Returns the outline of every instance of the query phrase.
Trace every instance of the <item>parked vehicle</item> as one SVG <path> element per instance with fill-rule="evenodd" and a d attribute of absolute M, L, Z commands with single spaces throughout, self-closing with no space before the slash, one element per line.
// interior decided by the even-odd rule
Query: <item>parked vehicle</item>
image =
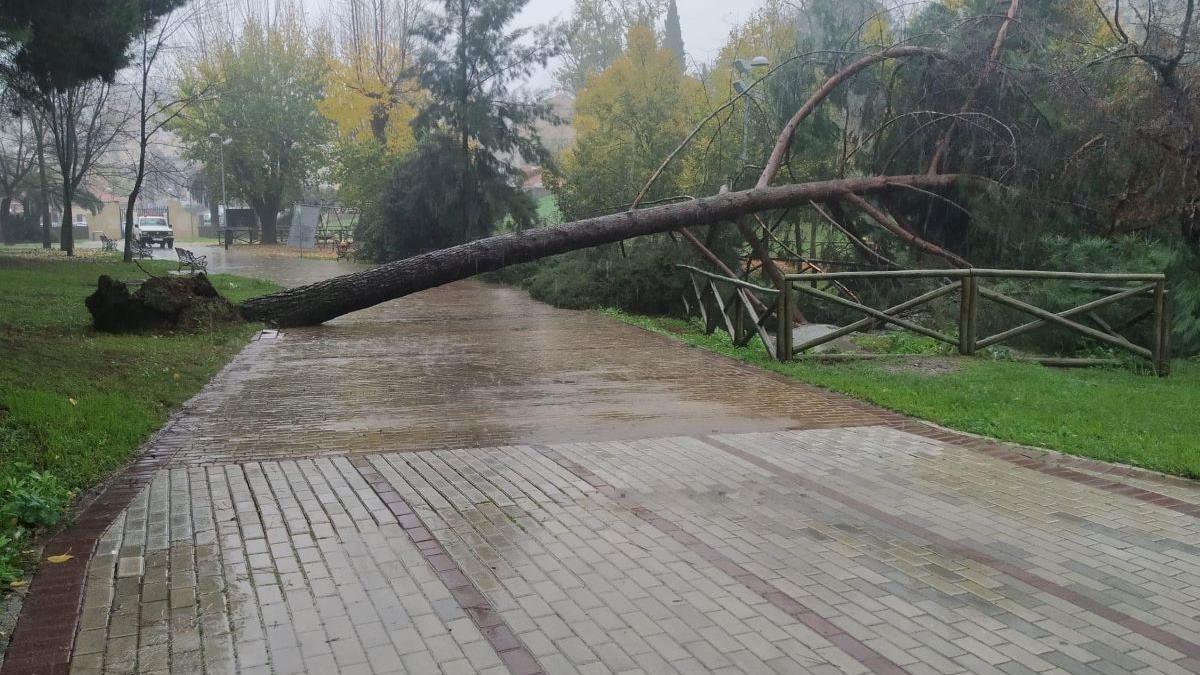
<path fill-rule="evenodd" d="M 141 216 L 136 221 L 134 227 L 134 238 L 143 244 L 148 245 L 158 244 L 166 248 L 173 248 L 175 236 L 168 222 L 167 218 L 159 216 Z"/>

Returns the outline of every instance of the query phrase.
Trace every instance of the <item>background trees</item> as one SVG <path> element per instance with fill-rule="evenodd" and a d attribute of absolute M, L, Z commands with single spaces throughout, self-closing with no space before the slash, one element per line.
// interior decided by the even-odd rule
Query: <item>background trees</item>
<path fill-rule="evenodd" d="M 576 101 L 573 122 L 576 133 L 575 144 L 564 152 L 548 181 L 563 217 L 570 221 L 625 209 L 663 158 L 685 138 L 695 121 L 707 111 L 702 82 L 686 74 L 676 52 L 658 40 L 651 26 L 636 25 L 629 30 L 624 51 L 602 72 L 589 76 Z M 565 306 L 616 305 L 645 312 L 667 312 L 679 290 L 670 266 L 688 257 L 667 235 L 654 235 L 620 246 L 608 246 L 569 254 L 538 266 L 529 276 L 528 285 L 534 296 Z M 649 203 L 690 194 L 699 182 L 695 172 L 699 155 L 691 156 L 669 168 L 645 198 Z"/>
<path fill-rule="evenodd" d="M 415 112 L 419 91 L 415 70 L 419 53 L 418 28 L 426 20 L 427 4 L 426 0 L 342 0 L 332 8 L 331 47 L 329 51 L 327 91 L 319 106 L 322 113 L 334 121 L 345 139 L 364 141 L 369 137 L 379 146 L 395 151 L 407 151 L 413 144 L 410 123 Z"/>
<path fill-rule="evenodd" d="M 666 8 L 666 0 L 574 0 L 571 23 L 566 27 L 566 43 L 562 59 L 555 72 L 555 78 L 559 86 L 566 91 L 576 94 L 585 84 L 588 76 L 599 73 L 620 55 L 624 47 L 624 39 L 631 28 L 638 25 L 654 27 Z"/>
<path fill-rule="evenodd" d="M 0 242 L 7 243 L 12 239 L 9 222 L 13 200 L 19 198 L 28 187 L 35 168 L 42 139 L 41 131 L 29 119 L 30 108 L 10 90 L 5 89 L 0 95 Z"/>
<path fill-rule="evenodd" d="M 181 96 L 196 99 L 189 112 L 172 125 L 187 147 L 187 156 L 217 170 L 223 159 L 229 195 L 243 200 L 257 213 L 264 243 L 275 243 L 277 219 L 281 206 L 298 196 L 305 181 L 321 170 L 329 133 L 329 122 L 317 112 L 317 103 L 322 98 L 325 79 L 324 64 L 300 15 L 295 10 L 283 12 L 268 23 L 256 17 L 248 19 L 237 36 L 189 65 L 180 87 Z"/>
<path fill-rule="evenodd" d="M 43 118 L 56 159 L 61 191 L 61 217 L 60 246 L 69 256 L 74 254 L 73 207 L 85 179 L 100 162 L 113 143 L 121 134 L 128 117 L 126 112 L 112 106 L 113 85 L 98 79 L 92 79 L 64 88 L 55 87 L 37 94 L 36 103 Z"/>

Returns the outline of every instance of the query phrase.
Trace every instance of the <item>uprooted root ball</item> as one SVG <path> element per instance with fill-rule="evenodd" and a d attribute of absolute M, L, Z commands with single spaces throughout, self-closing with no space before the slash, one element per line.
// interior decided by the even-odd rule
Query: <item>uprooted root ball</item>
<path fill-rule="evenodd" d="M 193 276 L 152 277 L 142 282 L 131 294 L 130 286 L 104 274 L 99 278 L 96 291 L 86 299 L 85 303 L 93 318 L 93 325 L 97 330 L 114 333 L 125 333 L 156 330 L 192 331 L 221 323 L 241 322 L 241 316 L 233 305 L 219 295 L 204 273 Z"/>

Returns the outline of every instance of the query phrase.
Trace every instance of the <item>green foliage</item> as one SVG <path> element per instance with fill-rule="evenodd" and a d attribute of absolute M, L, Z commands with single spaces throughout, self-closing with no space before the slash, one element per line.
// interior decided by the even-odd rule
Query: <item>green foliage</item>
<path fill-rule="evenodd" d="M 669 0 L 667 10 L 664 28 L 664 45 L 675 57 L 680 67 L 684 67 L 687 63 L 678 10 L 675 0 Z"/>
<path fill-rule="evenodd" d="M 219 185 L 222 166 L 226 174 L 226 188 L 230 201 L 244 200 L 258 215 L 266 242 L 273 243 L 277 216 L 283 205 L 299 197 L 304 184 L 321 168 L 332 126 L 315 107 L 323 95 L 325 62 L 316 51 L 301 17 L 289 12 L 267 26 L 254 19 L 246 22 L 235 39 L 215 45 L 204 59 L 188 63 L 180 87 L 180 98 L 197 100 L 185 116 L 177 117 L 172 127 L 185 144 L 187 157 L 204 163 L 210 175 L 207 183 Z"/>
<path fill-rule="evenodd" d="M 191 396 L 244 345 L 257 326 L 231 325 L 208 333 L 116 336 L 93 333 L 83 299 L 95 289 L 96 279 L 103 273 L 122 280 L 146 277 L 137 267 L 120 263 L 115 255 L 88 260 L 0 254 L 0 350 L 6 356 L 0 364 L 0 515 L 0 586 L 17 576 L 22 568 L 21 548 L 29 545 L 28 529 L 52 525 L 61 515 L 68 493 L 84 490 L 127 461 L 140 444 L 161 426 L 171 412 Z M 212 275 L 213 286 L 234 303 L 278 288 L 272 283 L 226 275 Z M 165 274 L 176 265 L 163 261 L 146 261 L 141 264 L 156 274 Z"/>
<path fill-rule="evenodd" d="M 516 155 L 530 162 L 545 162 L 549 158 L 534 125 L 554 118 L 547 104 L 524 99 L 509 87 L 545 63 L 561 49 L 561 35 L 555 25 L 513 29 L 509 27 L 528 0 L 446 0 L 442 13 L 431 20 L 422 31 L 429 45 L 422 59 L 421 84 L 428 95 L 414 121 L 418 146 L 395 166 L 379 203 L 365 211 L 355 236 L 364 243 L 364 254 L 379 260 L 401 258 L 487 236 L 503 224 L 520 230 L 536 223 L 536 204 L 519 186 L 522 174 L 511 161 Z"/>
<path fill-rule="evenodd" d="M 378 207 L 381 196 L 386 195 L 390 180 L 402 160 L 371 138 L 362 139 L 342 139 L 337 143 L 334 156 L 336 160 L 332 168 L 332 178 L 338 186 L 338 198 L 342 204 L 355 206 L 366 213 Z"/>
<path fill-rule="evenodd" d="M 29 529 L 48 527 L 57 524 L 65 507 L 71 496 L 70 492 L 54 474 L 34 471 L 25 465 L 18 465 L 11 468 L 12 475 L 0 478 L 0 524 Z"/>
<path fill-rule="evenodd" d="M 22 537 L 19 531 L 6 532 L 0 527 L 0 588 L 20 578 L 23 572 L 21 554 Z"/>
<path fill-rule="evenodd" d="M 102 78 L 112 81 L 118 71 L 128 63 L 127 48 L 135 36 L 152 26 L 159 17 L 184 4 L 186 0 L 6 0 L 0 7 L 0 49 L 13 51 L 11 67 L 6 63 L 0 74 L 11 80 L 29 79 L 48 90 L 52 88 L 67 89 L 89 79 Z"/>
<path fill-rule="evenodd" d="M 668 314 L 682 311 L 680 298 L 686 289 L 687 277 L 673 266 L 680 262 L 691 262 L 676 243 L 665 237 L 641 238 L 626 244 L 624 256 L 619 246 L 613 245 L 569 253 L 549 259 L 538 265 L 521 282 L 533 297 L 559 307 L 576 308 L 616 307 L 626 311 L 649 314 Z"/>
<path fill-rule="evenodd" d="M 1170 377 L 1160 378 L 1126 369 L 1052 369 L 1029 363 L 1001 360 L 946 358 L 947 367 L 931 371 L 905 365 L 903 359 L 830 364 L 800 360 L 782 364 L 767 357 L 758 341 L 737 349 L 722 331 L 706 336 L 697 322 L 638 316 L 609 311 L 610 316 L 691 344 L 779 373 L 955 429 L 1010 441 L 1195 478 L 1200 477 L 1200 457 L 1195 448 L 1194 412 L 1200 404 L 1200 362 L 1175 360 Z"/>
<path fill-rule="evenodd" d="M 867 352 L 906 355 L 948 355 L 954 352 L 954 347 L 946 343 L 924 336 L 904 331 L 895 330 L 857 336 L 853 338 L 855 343 L 865 348 Z"/>
<path fill-rule="evenodd" d="M 447 128 L 462 145 L 458 154 L 465 159 L 471 145 L 510 156 L 518 154 L 527 161 L 537 163 L 547 160 L 547 154 L 534 128 L 535 123 L 553 118 L 548 104 L 526 99 L 510 89 L 511 85 L 529 76 L 561 51 L 562 37 L 560 28 L 554 24 L 514 29 L 510 27 L 529 0 L 445 0 L 442 12 L 424 28 L 424 36 L 431 46 L 424 55 L 420 81 L 430 96 L 413 123 L 419 131 L 431 132 Z M 512 176 L 512 165 L 508 160 L 496 159 L 496 167 Z"/>
<path fill-rule="evenodd" d="M 377 260 L 400 259 L 423 252 L 443 248 L 491 234 L 494 224 L 506 220 L 519 230 L 530 226 L 537 221 L 537 206 L 526 193 L 511 186 L 506 171 L 490 152 L 479 147 L 470 154 L 470 172 L 473 178 L 465 186 L 461 180 L 463 171 L 455 140 L 442 133 L 430 133 L 423 138 L 416 149 L 396 166 L 381 203 L 364 211 L 356 235 L 366 255 Z M 468 210 L 473 216 L 465 221 L 460 216 Z"/>

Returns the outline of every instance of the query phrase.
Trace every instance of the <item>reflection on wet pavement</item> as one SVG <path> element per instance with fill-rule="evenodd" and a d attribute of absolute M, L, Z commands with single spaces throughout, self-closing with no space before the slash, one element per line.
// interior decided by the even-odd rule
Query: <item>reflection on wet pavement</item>
<path fill-rule="evenodd" d="M 194 442 L 179 458 L 191 462 L 218 462 L 401 450 L 484 446 L 521 442 L 644 438 L 696 432 L 748 431 L 874 423 L 876 417 L 816 391 L 803 389 L 590 312 L 560 310 L 532 300 L 523 291 L 470 280 L 427 291 L 340 318 L 323 326 L 284 330 L 270 347 L 236 360 L 237 383 L 193 433 Z M 210 269 L 271 277 L 284 285 L 313 281 L 354 269 L 336 261 L 250 257 L 237 250 L 210 254 Z"/>

